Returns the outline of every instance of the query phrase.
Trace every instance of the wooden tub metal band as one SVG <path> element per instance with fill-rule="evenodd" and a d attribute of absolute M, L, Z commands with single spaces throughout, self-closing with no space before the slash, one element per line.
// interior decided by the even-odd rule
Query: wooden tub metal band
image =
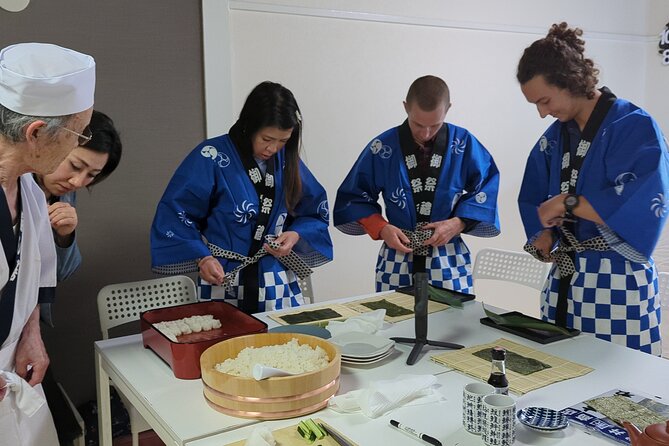
<path fill-rule="evenodd" d="M 319 394 L 329 389 L 334 386 L 338 385 L 339 376 L 329 383 L 316 389 L 299 395 L 300 396 L 296 400 L 295 396 L 262 398 L 258 397 L 253 397 L 233 395 L 221 392 L 211 387 L 206 382 L 202 381 L 207 390 L 226 399 L 243 402 L 259 402 L 278 403 L 288 401 L 297 401 L 301 399 L 306 399 Z"/>
<path fill-rule="evenodd" d="M 248 418 L 269 419 L 276 419 L 289 418 L 315 412 L 326 406 L 328 400 L 332 397 L 330 397 L 325 400 L 317 403 L 311 406 L 280 412 L 273 412 L 247 411 L 231 409 L 218 405 L 205 398 L 208 404 L 216 410 L 230 415 Z"/>

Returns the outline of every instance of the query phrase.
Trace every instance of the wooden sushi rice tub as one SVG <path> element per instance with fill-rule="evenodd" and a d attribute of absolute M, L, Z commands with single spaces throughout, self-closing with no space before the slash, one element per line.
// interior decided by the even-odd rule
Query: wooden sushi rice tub
<path fill-rule="evenodd" d="M 264 333 L 236 337 L 218 343 L 205 350 L 200 357 L 201 373 L 204 386 L 204 396 L 210 406 L 219 411 L 233 416 L 266 420 L 290 418 L 315 412 L 325 407 L 328 401 L 339 389 L 340 381 L 341 357 L 338 348 L 324 339 L 310 335 L 293 333 Z M 236 358 L 240 351 L 247 347 L 258 347 L 285 344 L 295 338 L 300 345 L 307 344 L 314 348 L 319 345 L 328 354 L 329 362 L 325 368 L 311 372 L 290 376 L 272 377 L 258 381 L 251 377 L 243 377 L 227 374 L 216 370 L 215 366 L 229 358 Z"/>

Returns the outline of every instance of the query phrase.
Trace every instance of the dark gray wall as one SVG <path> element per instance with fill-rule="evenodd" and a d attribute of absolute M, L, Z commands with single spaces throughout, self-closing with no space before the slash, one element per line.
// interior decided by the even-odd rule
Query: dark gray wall
<path fill-rule="evenodd" d="M 16 42 L 34 41 L 54 43 L 92 55 L 97 61 L 97 83 L 95 107 L 111 116 L 120 131 L 124 146 L 124 153 L 118 170 L 90 193 L 83 191 L 78 196 L 78 239 L 84 260 L 81 269 L 69 280 L 59 285 L 55 310 L 56 328 L 42 328 L 54 373 L 76 404 L 95 398 L 93 342 L 101 338 L 96 307 L 97 291 L 106 284 L 154 278 L 150 270 L 149 231 L 156 204 L 175 168 L 189 150 L 202 140 L 205 136 L 200 3 L 196 0 L 117 0 L 106 2 L 98 0 L 32 0 L 27 9 L 19 13 L 10 13 L 0 9 L 0 48 Z"/>

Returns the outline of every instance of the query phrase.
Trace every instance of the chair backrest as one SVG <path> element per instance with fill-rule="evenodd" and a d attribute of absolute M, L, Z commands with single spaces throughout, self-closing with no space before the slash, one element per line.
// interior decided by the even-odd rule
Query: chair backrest
<path fill-rule="evenodd" d="M 540 290 L 542 290 L 551 267 L 550 263 L 541 262 L 528 253 L 489 248 L 486 248 L 479 251 L 476 256 L 473 269 L 473 274 L 474 286 L 478 279 L 490 279 L 516 283 Z"/>
<path fill-rule="evenodd" d="M 307 277 L 306 279 L 299 279 L 298 277 L 298 282 L 306 304 L 315 302 L 314 301 L 313 289 L 312 284 L 311 277 Z"/>
<path fill-rule="evenodd" d="M 659 288 L 659 294 L 661 306 L 665 308 L 669 308 L 669 272 L 658 272 Z"/>
<path fill-rule="evenodd" d="M 97 297 L 98 310 L 103 339 L 109 339 L 109 329 L 139 319 L 141 312 L 156 308 L 196 302 L 197 298 L 195 284 L 189 276 L 171 276 L 163 278 L 151 279 L 142 281 L 122 283 L 107 285 L 100 290 Z"/>

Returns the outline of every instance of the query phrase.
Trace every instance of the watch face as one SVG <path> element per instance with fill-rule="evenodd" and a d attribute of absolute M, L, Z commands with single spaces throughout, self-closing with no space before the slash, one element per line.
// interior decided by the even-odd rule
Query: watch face
<path fill-rule="evenodd" d="M 576 206 L 578 206 L 579 202 L 579 197 L 576 195 L 567 195 L 564 200 L 564 204 L 565 210 L 567 213 L 571 213 Z"/>

